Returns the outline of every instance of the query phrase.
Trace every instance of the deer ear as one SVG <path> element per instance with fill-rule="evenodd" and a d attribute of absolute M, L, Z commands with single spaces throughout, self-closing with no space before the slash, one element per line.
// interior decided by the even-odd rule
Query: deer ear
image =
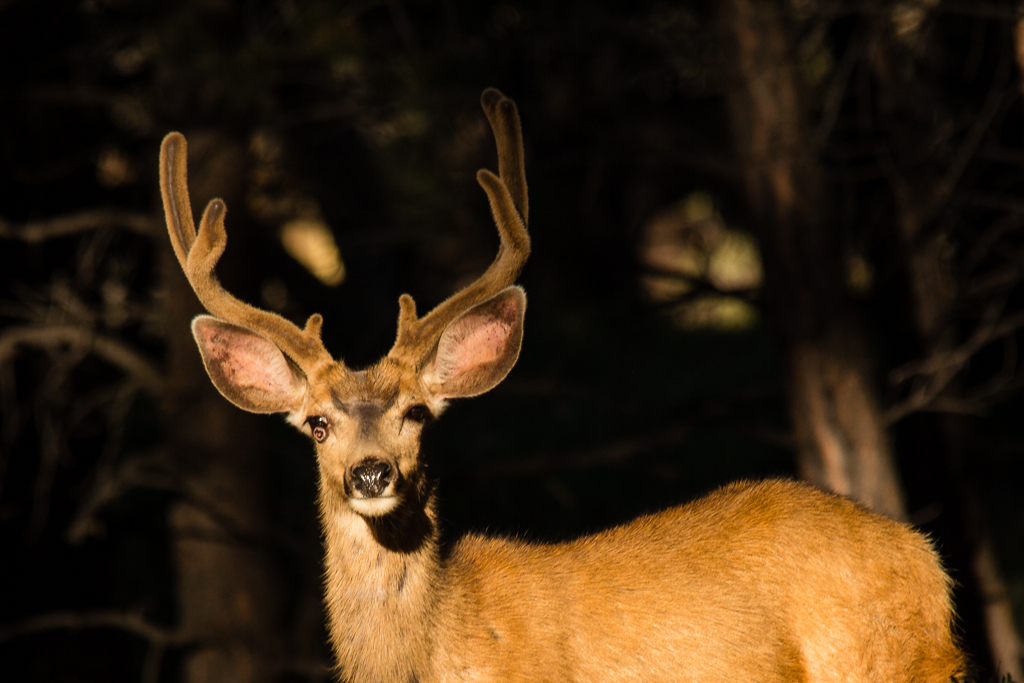
<path fill-rule="evenodd" d="M 516 362 L 521 348 L 526 301 L 524 289 L 511 285 L 486 301 L 468 309 L 446 327 L 440 338 L 435 356 L 422 373 L 427 390 L 442 399 L 474 396 L 487 392 L 503 380 Z"/>
<path fill-rule="evenodd" d="M 245 328 L 230 324 L 208 315 L 200 315 L 192 322 L 192 331 L 198 345 L 207 371 L 213 383 L 223 396 L 239 408 L 254 413 L 294 412 L 301 407 L 306 385 L 305 376 L 284 355 L 277 346 L 265 338 Z"/>

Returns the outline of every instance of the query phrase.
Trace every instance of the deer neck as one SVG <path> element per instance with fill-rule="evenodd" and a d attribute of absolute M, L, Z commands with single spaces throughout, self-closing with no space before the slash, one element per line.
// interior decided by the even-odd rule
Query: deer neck
<path fill-rule="evenodd" d="M 326 551 L 326 601 L 331 642 L 344 680 L 405 683 L 424 679 L 432 649 L 432 617 L 439 566 L 438 535 L 432 494 L 426 493 L 381 518 L 365 518 L 354 512 L 337 493 L 322 485 L 320 499 Z"/>

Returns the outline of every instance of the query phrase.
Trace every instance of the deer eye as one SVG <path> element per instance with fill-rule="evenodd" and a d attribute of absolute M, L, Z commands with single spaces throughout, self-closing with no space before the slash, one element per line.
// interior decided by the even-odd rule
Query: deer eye
<path fill-rule="evenodd" d="M 425 423 L 431 419 L 432 415 L 428 407 L 422 404 L 417 404 L 410 407 L 406 412 L 404 418 L 419 423 Z"/>
<path fill-rule="evenodd" d="M 313 438 L 319 443 L 324 441 L 328 435 L 329 425 L 326 419 L 321 416 L 311 416 L 305 422 L 310 426 Z"/>

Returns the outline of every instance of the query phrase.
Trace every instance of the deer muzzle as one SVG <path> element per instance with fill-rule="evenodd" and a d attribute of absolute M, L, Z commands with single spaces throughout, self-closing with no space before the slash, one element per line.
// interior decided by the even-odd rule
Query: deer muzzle
<path fill-rule="evenodd" d="M 383 497 L 394 494 L 395 468 L 386 462 L 375 459 L 367 459 L 351 468 L 348 477 L 352 491 L 356 497 L 368 499 Z"/>
<path fill-rule="evenodd" d="M 377 458 L 366 458 L 352 466 L 346 471 L 344 485 L 349 505 L 356 512 L 365 517 L 379 517 L 387 514 L 397 507 L 400 501 L 399 490 L 400 476 L 397 467 L 384 460 Z"/>

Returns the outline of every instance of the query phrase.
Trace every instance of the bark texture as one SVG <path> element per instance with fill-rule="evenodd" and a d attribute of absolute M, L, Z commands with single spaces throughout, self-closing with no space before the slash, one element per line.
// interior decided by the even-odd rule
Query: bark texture
<path fill-rule="evenodd" d="M 766 273 L 766 294 L 781 335 L 788 363 L 788 386 L 799 468 L 805 478 L 857 499 L 880 512 L 901 520 L 907 515 L 889 439 L 876 396 L 862 328 L 846 301 L 844 256 L 838 233 L 828 214 L 823 175 L 806 121 L 800 84 L 781 7 L 775 2 L 731 0 L 722 4 L 722 21 L 734 44 L 736 72 L 727 97 L 737 156 L 742 170 L 749 213 L 761 243 Z"/>
<path fill-rule="evenodd" d="M 879 116 L 889 133 L 887 144 L 890 157 L 888 178 L 896 210 L 896 255 L 906 291 L 906 319 L 919 357 L 937 359 L 957 353 L 958 342 L 954 308 L 958 302 L 954 241 L 943 218 L 958 177 L 948 170 L 943 176 L 940 164 L 921 150 L 937 145 L 923 133 L 921 123 L 932 119 L 941 108 L 942 97 L 929 79 L 918 77 L 923 67 L 914 68 L 916 55 L 892 39 L 873 46 L 871 68 L 878 87 L 876 98 Z M 912 401 L 909 407 L 936 411 L 920 417 L 934 433 L 935 450 L 926 466 L 947 474 L 946 506 L 957 511 L 964 550 L 959 563 L 973 576 L 963 577 L 966 590 L 973 591 L 981 612 L 977 628 L 984 631 L 993 668 L 1015 680 L 1022 680 L 1021 642 L 1015 626 L 1006 583 L 994 555 L 989 526 L 968 459 L 975 439 L 968 417 L 939 409 L 944 397 L 958 394 L 962 365 L 948 363 L 928 381 L 935 388 L 924 392 L 918 406 Z"/>
<path fill-rule="evenodd" d="M 281 579 L 267 545 L 264 454 L 253 418 L 237 409 L 217 393 L 206 374 L 189 328 L 192 319 L 201 309 L 166 240 L 163 259 L 167 275 L 168 375 L 170 379 L 166 409 L 173 460 L 184 495 L 170 508 L 169 523 L 177 582 L 180 629 L 198 644 L 188 652 L 183 666 L 186 683 L 252 683 L 271 680 L 280 667 L 284 640 L 280 620 L 282 596 Z M 220 136 L 190 135 L 190 180 L 194 212 L 200 212 L 208 199 L 219 195 L 230 203 L 237 189 L 225 183 L 242 178 L 243 152 Z"/>

